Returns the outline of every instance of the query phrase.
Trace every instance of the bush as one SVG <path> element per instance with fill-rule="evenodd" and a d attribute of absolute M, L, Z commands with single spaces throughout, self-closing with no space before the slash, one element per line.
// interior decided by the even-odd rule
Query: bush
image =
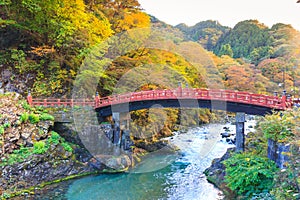
<path fill-rule="evenodd" d="M 40 121 L 39 116 L 39 115 L 32 113 L 30 114 L 29 115 L 29 120 L 32 124 L 37 123 Z"/>
<path fill-rule="evenodd" d="M 294 116 L 290 113 L 283 113 L 282 111 L 282 113 L 270 115 L 265 116 L 264 121 L 260 122 L 259 125 L 261 128 L 266 138 L 271 139 L 277 142 L 283 142 L 294 135 L 292 131 L 295 126 Z"/>
<path fill-rule="evenodd" d="M 6 123 L 2 126 L 5 128 L 8 128 L 12 125 L 9 123 L 10 122 Z"/>
<path fill-rule="evenodd" d="M 68 143 L 64 142 L 60 144 L 65 148 L 63 149 L 69 152 L 72 152 L 74 150 L 72 148 Z"/>
<path fill-rule="evenodd" d="M 3 125 L 1 125 L 0 128 L 0 135 L 2 135 L 3 134 L 5 130 Z"/>
<path fill-rule="evenodd" d="M 57 132 L 53 131 L 51 133 L 51 137 L 48 139 L 49 143 L 57 144 L 61 141 L 59 141 L 61 137 Z"/>
<path fill-rule="evenodd" d="M 45 153 L 48 149 L 47 150 L 45 142 L 41 141 L 36 142 L 34 144 L 34 148 L 33 153 L 37 154 L 41 154 Z"/>
<path fill-rule="evenodd" d="M 12 151 L 14 152 L 10 154 L 9 154 L 7 159 L 3 159 L 1 163 L 0 162 L 0 166 L 12 165 L 13 164 L 18 162 L 22 162 L 25 159 L 31 155 L 32 155 L 32 151 L 29 148 L 21 146 L 20 149 Z"/>
<path fill-rule="evenodd" d="M 44 121 L 49 120 L 54 121 L 54 117 L 51 115 L 46 113 L 42 113 L 40 116 L 40 120 Z"/>
<path fill-rule="evenodd" d="M 29 118 L 29 114 L 26 112 L 25 112 L 21 114 L 20 119 L 21 123 L 23 123 L 27 122 Z"/>
<path fill-rule="evenodd" d="M 263 192 L 267 192 L 272 189 L 273 183 L 273 178 L 277 169 L 275 163 L 267 158 L 262 157 L 248 153 L 243 153 L 241 154 L 236 154 L 227 160 L 223 162 L 226 168 L 226 172 L 225 181 L 231 190 L 236 191 L 240 195 L 245 195 L 250 198 L 254 193 L 258 194 Z"/>
<path fill-rule="evenodd" d="M 25 110 L 31 110 L 31 109 L 30 105 L 26 102 L 24 102 L 23 101 L 22 106 Z"/>

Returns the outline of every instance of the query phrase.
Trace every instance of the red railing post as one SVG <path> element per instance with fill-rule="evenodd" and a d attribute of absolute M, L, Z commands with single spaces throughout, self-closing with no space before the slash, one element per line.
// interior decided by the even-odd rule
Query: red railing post
<path fill-rule="evenodd" d="M 281 105 L 285 110 L 286 108 L 286 101 L 287 103 L 286 98 L 286 93 L 284 90 L 283 93 L 281 100 Z"/>
<path fill-rule="evenodd" d="M 43 103 L 46 108 L 47 104 L 47 99 L 44 99 L 43 102 Z"/>
<path fill-rule="evenodd" d="M 96 92 L 95 101 L 94 99 L 95 103 L 95 108 L 97 108 L 98 107 L 100 102 L 99 94 L 100 93 Z"/>
<path fill-rule="evenodd" d="M 180 81 L 178 84 L 178 97 L 182 97 L 182 86 Z"/>
<path fill-rule="evenodd" d="M 29 92 L 28 90 L 27 101 L 30 106 L 32 106 L 32 98 L 30 90 Z"/>

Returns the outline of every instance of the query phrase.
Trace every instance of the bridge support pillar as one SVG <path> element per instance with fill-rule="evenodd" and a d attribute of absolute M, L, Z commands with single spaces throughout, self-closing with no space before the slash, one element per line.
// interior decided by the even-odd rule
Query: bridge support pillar
<path fill-rule="evenodd" d="M 128 113 L 122 113 L 114 112 L 112 114 L 114 125 L 113 123 L 112 140 L 113 144 L 114 144 L 126 151 L 131 150 L 131 146 L 133 146 L 134 145 L 130 137 L 129 123 L 130 121 L 130 114 Z"/>
<path fill-rule="evenodd" d="M 113 124 L 114 122 L 113 127 L 113 144 L 120 145 L 120 135 L 121 131 L 120 126 L 120 113 L 116 112 L 114 112 L 113 114 L 112 112 Z"/>
<path fill-rule="evenodd" d="M 244 151 L 245 139 L 244 129 L 245 119 L 245 113 L 239 112 L 237 113 L 236 114 L 236 152 L 239 152 Z"/>

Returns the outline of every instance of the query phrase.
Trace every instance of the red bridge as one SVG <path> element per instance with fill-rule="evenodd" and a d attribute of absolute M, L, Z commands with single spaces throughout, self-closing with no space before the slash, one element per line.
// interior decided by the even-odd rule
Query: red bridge
<path fill-rule="evenodd" d="M 180 87 L 176 89 L 156 90 L 133 92 L 124 94 L 108 96 L 100 98 L 97 94 L 94 100 L 86 99 L 60 99 L 46 98 L 48 99 L 33 98 L 29 95 L 27 98 L 28 103 L 33 106 L 43 106 L 47 107 L 60 106 L 92 106 L 102 116 L 106 116 L 111 115 L 112 112 L 125 112 L 147 108 L 150 108 L 155 105 L 160 105 L 163 107 L 171 107 L 180 108 L 184 107 L 193 108 L 205 108 L 230 111 L 231 112 L 244 112 L 248 114 L 263 115 L 272 112 L 272 110 L 285 110 L 292 107 L 293 103 L 292 99 L 288 98 L 285 96 L 280 97 L 257 94 L 246 92 L 233 91 L 229 90 L 213 89 L 182 88 Z"/>

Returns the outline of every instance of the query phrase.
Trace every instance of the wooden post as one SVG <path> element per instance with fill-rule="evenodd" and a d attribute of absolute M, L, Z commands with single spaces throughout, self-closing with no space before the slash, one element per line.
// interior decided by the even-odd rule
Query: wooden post
<path fill-rule="evenodd" d="M 178 97 L 182 97 L 182 87 L 181 82 L 178 82 Z"/>
<path fill-rule="evenodd" d="M 239 152 L 244 151 L 245 140 L 244 131 L 245 115 L 245 113 L 239 112 L 237 112 L 236 115 L 236 152 Z"/>
<path fill-rule="evenodd" d="M 30 90 L 29 92 L 28 90 L 27 101 L 30 106 L 32 106 L 32 98 Z"/>
<path fill-rule="evenodd" d="M 284 109 L 286 109 L 286 100 L 287 100 L 286 96 L 286 92 L 284 89 L 283 94 L 281 100 L 281 104 Z"/>
<path fill-rule="evenodd" d="M 100 97 L 99 99 L 99 94 L 100 93 L 96 92 L 95 99 L 95 108 L 99 107 Z"/>

